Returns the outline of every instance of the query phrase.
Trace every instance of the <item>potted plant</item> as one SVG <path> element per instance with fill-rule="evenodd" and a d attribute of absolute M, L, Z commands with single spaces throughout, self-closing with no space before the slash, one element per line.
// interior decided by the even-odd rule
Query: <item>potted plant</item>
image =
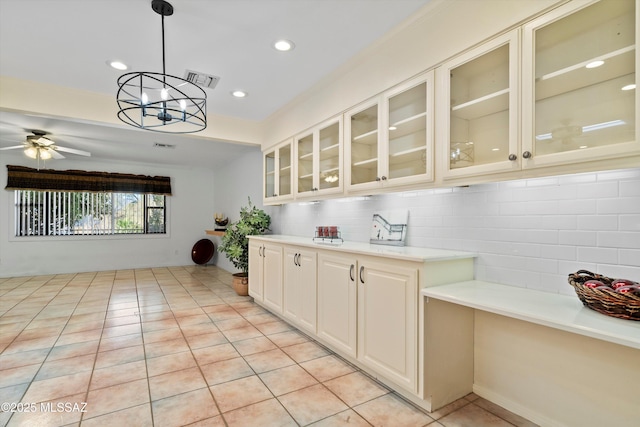
<path fill-rule="evenodd" d="M 258 208 L 252 204 L 250 198 L 248 198 L 248 206 L 241 207 L 239 220 L 228 225 L 225 233 L 222 237 L 219 251 L 224 252 L 226 256 L 240 272 L 233 274 L 233 287 L 239 295 L 248 295 L 248 264 L 249 252 L 248 245 L 249 241 L 247 236 L 252 235 L 260 235 L 269 230 L 271 219 L 269 215 L 263 210 Z"/>

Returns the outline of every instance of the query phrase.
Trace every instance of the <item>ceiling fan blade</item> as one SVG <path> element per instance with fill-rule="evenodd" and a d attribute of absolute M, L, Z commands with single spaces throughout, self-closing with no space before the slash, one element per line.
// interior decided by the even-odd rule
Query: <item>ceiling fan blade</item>
<path fill-rule="evenodd" d="M 92 154 L 86 151 L 85 151 L 69 148 L 57 146 L 55 146 L 55 150 L 83 156 L 87 156 L 88 158 Z"/>
<path fill-rule="evenodd" d="M 23 145 L 16 145 L 18 146 L 13 146 L 0 148 L 0 150 L 7 150 L 14 149 L 25 148 L 25 146 Z"/>
<path fill-rule="evenodd" d="M 52 150 L 48 150 L 48 151 L 51 155 L 53 159 L 63 159 L 66 157 L 62 155 L 55 150 L 51 149 Z"/>

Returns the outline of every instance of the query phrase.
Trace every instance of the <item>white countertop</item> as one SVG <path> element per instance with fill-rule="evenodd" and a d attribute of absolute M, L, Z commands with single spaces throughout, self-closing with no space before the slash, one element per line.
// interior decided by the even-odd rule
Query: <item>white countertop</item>
<path fill-rule="evenodd" d="M 402 246 L 393 246 L 354 242 L 344 242 L 340 245 L 332 244 L 317 243 L 310 237 L 306 237 L 283 235 L 262 235 L 258 236 L 248 236 L 250 239 L 303 246 L 319 249 L 326 249 L 365 255 L 372 255 L 408 261 L 422 262 L 439 261 L 466 258 L 474 258 L 477 254 L 468 252 L 436 249 Z"/>
<path fill-rule="evenodd" d="M 469 281 L 421 289 L 421 295 L 489 312 L 591 337 L 634 348 L 640 349 L 640 321 L 621 319 L 610 317 L 585 307 L 577 296 L 562 295 L 480 281 Z"/>

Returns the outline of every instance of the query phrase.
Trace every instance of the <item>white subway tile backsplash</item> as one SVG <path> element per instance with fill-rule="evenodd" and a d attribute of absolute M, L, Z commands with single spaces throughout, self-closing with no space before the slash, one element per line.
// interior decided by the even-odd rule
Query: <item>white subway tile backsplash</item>
<path fill-rule="evenodd" d="M 406 244 L 414 246 L 472 251 L 477 253 L 476 279 L 570 295 L 576 294 L 567 282 L 567 275 L 581 269 L 640 280 L 640 168 L 627 170 L 536 178 L 451 188 L 432 189 L 323 201 L 315 205 L 286 205 L 275 209 L 273 230 L 278 233 L 311 236 L 316 225 L 339 225 L 345 240 L 368 242 L 372 215 L 376 210 L 409 209 L 409 226 Z"/>

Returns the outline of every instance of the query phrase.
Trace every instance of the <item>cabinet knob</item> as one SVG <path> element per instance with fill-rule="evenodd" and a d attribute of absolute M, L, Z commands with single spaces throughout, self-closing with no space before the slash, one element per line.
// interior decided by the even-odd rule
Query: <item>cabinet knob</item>
<path fill-rule="evenodd" d="M 522 158 L 528 159 L 532 157 L 532 156 L 531 152 L 527 151 L 526 151 L 524 152 L 523 152 L 522 156 L 524 157 Z"/>
<path fill-rule="evenodd" d="M 273 197 L 277 197 L 278 195 L 274 193 L 273 196 Z"/>
<path fill-rule="evenodd" d="M 388 179 L 387 178 L 386 176 L 382 176 L 381 178 L 383 181 Z"/>
<path fill-rule="evenodd" d="M 376 177 L 375 181 L 376 180 L 377 181 L 381 181 L 381 178 L 380 177 Z"/>
<path fill-rule="evenodd" d="M 510 161 L 514 161 L 517 160 L 517 155 L 513 154 L 510 154 L 508 158 Z"/>

